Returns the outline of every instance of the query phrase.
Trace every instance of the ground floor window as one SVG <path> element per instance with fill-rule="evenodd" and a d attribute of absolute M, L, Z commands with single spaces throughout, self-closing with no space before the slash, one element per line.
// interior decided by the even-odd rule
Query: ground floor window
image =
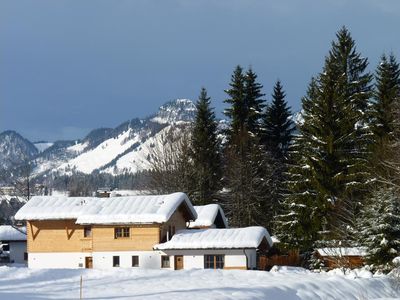
<path fill-rule="evenodd" d="M 224 255 L 204 255 L 204 268 L 207 269 L 223 269 L 224 267 Z"/>
<path fill-rule="evenodd" d="M 161 267 L 164 268 L 169 268 L 170 266 L 170 257 L 165 255 L 161 256 Z"/>
<path fill-rule="evenodd" d="M 139 267 L 139 256 L 132 256 L 132 267 Z"/>
<path fill-rule="evenodd" d="M 120 257 L 118 256 L 113 256 L 113 267 L 119 267 L 120 265 Z"/>

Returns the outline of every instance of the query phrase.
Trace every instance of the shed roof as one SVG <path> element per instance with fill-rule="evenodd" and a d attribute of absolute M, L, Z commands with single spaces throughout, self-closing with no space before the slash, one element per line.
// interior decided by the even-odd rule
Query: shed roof
<path fill-rule="evenodd" d="M 27 237 L 26 236 L 26 227 L 23 227 L 17 228 L 10 225 L 1 225 L 0 228 L 0 241 L 26 241 Z"/>
<path fill-rule="evenodd" d="M 209 228 L 211 229 L 192 229 L 179 231 L 172 237 L 170 241 L 160 244 L 154 246 L 154 249 L 162 250 L 183 249 L 225 249 L 234 248 L 238 249 L 249 248 L 258 248 L 265 238 L 270 248 L 272 245 L 272 241 L 268 232 L 264 227 L 255 226 L 255 227 L 221 229 Z"/>
<path fill-rule="evenodd" d="M 196 212 L 185 193 L 175 193 L 167 195 L 147 195 L 107 198 L 85 197 L 47 196 L 38 196 L 34 197 L 23 206 L 15 215 L 15 219 L 20 220 L 49 220 L 76 219 L 76 224 L 124 224 L 147 223 L 165 223 L 182 204 L 187 208 L 189 220 L 194 220 L 197 216 Z"/>
<path fill-rule="evenodd" d="M 225 228 L 229 227 L 228 226 L 226 218 L 222 209 L 219 204 L 207 204 L 209 205 L 198 206 L 194 206 L 195 209 L 197 214 L 197 218 L 196 220 L 189 223 L 189 228 L 210 227 L 214 225 L 218 214 L 220 214 L 223 223 Z"/>
<path fill-rule="evenodd" d="M 325 257 L 330 257 L 351 256 L 366 256 L 367 254 L 367 249 L 364 247 L 334 247 L 330 248 L 324 248 L 316 249 L 317 252 L 320 256 Z"/>

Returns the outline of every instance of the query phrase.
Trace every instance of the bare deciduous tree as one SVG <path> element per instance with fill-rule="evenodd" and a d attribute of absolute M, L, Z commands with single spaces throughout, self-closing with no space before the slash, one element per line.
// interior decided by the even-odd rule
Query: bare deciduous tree
<path fill-rule="evenodd" d="M 145 189 L 154 194 L 163 194 L 175 192 L 185 192 L 190 196 L 191 192 L 192 170 L 193 167 L 189 158 L 190 144 L 189 131 L 186 125 L 181 125 L 174 128 L 166 128 L 162 134 L 160 140 L 149 148 L 148 161 L 150 165 L 149 177 L 146 183 L 144 183 L 144 189 Z"/>

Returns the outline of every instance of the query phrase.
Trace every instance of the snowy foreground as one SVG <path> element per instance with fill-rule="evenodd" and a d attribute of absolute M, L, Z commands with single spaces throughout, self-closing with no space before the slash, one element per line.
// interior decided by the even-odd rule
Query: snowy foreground
<path fill-rule="evenodd" d="M 344 276 L 332 274 L 314 274 L 302 269 L 291 269 L 275 270 L 275 272 L 247 271 L 224 271 L 202 270 L 180 271 L 124 269 L 100 270 L 44 270 L 9 267 L 0 267 L 0 299 L 79 299 L 80 275 L 83 279 L 83 299 L 220 299 L 350 299 L 400 299 L 400 292 L 390 278 L 386 276 L 372 278 L 369 272 L 361 272 L 356 279 L 354 273 L 350 276 Z"/>

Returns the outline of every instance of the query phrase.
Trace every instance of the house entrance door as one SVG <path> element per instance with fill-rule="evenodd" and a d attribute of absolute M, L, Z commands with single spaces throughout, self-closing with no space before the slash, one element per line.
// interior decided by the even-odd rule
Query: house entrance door
<path fill-rule="evenodd" d="M 92 257 L 85 257 L 85 268 L 93 268 L 93 261 Z"/>
<path fill-rule="evenodd" d="M 175 261 L 175 270 L 179 270 L 183 269 L 184 265 L 183 264 L 183 256 L 181 255 L 175 255 L 174 259 Z"/>

